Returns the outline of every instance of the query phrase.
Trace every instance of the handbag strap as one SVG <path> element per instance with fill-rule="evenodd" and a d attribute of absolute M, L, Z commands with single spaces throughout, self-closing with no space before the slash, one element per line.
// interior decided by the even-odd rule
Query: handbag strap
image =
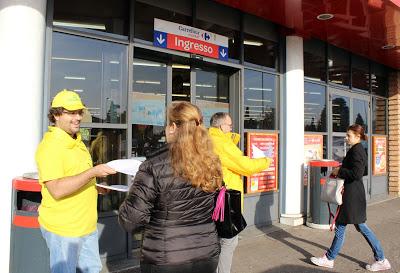
<path fill-rule="evenodd" d="M 335 226 L 335 223 L 341 208 L 341 205 L 338 206 L 336 210 L 336 212 L 334 215 L 333 212 L 331 210 L 330 205 L 331 204 L 327 203 L 329 212 L 329 217 L 330 231 L 333 231 L 333 227 Z M 332 222 L 331 224 L 331 219 L 333 219 Z"/>
<path fill-rule="evenodd" d="M 334 214 L 332 213 L 329 202 L 327 202 L 329 213 L 329 217 L 330 231 L 333 231 L 333 227 L 335 226 L 336 220 L 340 211 L 342 205 L 338 205 L 336 209 L 336 213 Z M 344 186 L 342 186 L 341 192 L 342 196 L 344 192 Z M 331 224 L 331 219 L 333 219 L 332 223 Z"/>
<path fill-rule="evenodd" d="M 223 185 L 223 187 L 221 187 L 218 195 L 214 210 L 212 216 L 212 220 L 217 221 L 223 222 L 224 220 L 225 202 L 225 193 L 226 189 Z"/>

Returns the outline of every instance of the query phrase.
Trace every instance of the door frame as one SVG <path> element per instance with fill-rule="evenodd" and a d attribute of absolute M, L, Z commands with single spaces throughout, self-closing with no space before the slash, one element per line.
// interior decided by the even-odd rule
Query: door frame
<path fill-rule="evenodd" d="M 364 187 L 365 187 L 366 195 L 367 200 L 371 199 L 372 175 L 372 162 L 371 158 L 372 147 L 371 138 L 372 134 L 371 107 L 371 96 L 368 94 L 362 94 L 351 92 L 349 90 L 332 87 L 328 87 L 328 93 L 327 97 L 328 101 L 328 127 L 327 125 L 328 133 L 328 148 L 327 146 L 328 154 L 328 158 L 333 160 L 333 137 L 337 136 L 342 137 L 346 137 L 346 132 L 333 132 L 333 121 L 332 100 L 334 95 L 345 97 L 349 99 L 349 125 L 353 124 L 356 118 L 353 116 L 354 102 L 355 99 L 367 102 L 368 107 L 367 116 L 367 130 L 366 134 L 367 138 L 368 170 L 368 174 L 363 177 Z"/>

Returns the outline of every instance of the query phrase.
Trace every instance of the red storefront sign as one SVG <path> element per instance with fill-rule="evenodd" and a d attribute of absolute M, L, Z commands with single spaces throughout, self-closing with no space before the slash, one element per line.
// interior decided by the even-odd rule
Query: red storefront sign
<path fill-rule="evenodd" d="M 224 36 L 220 35 L 200 29 L 155 18 L 154 21 L 154 30 L 153 45 L 159 47 L 182 51 L 217 59 L 224 60 L 228 60 L 228 38 Z"/>
<path fill-rule="evenodd" d="M 167 48 L 172 49 L 183 51 L 205 56 L 213 58 L 218 58 L 218 54 L 219 46 L 209 43 L 190 38 L 185 37 L 172 34 L 167 34 Z"/>

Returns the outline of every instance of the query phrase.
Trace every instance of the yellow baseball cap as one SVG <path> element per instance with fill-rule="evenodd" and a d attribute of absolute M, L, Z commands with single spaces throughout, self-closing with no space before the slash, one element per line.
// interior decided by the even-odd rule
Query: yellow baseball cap
<path fill-rule="evenodd" d="M 54 108 L 62 107 L 67 110 L 72 111 L 83 109 L 85 109 L 85 107 L 82 102 L 81 99 L 77 93 L 65 89 L 56 94 L 52 102 L 51 107 Z"/>

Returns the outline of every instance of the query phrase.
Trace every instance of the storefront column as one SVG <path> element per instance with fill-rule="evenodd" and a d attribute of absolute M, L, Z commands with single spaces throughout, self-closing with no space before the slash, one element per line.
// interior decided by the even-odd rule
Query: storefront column
<path fill-rule="evenodd" d="M 400 196 L 400 72 L 397 71 L 392 73 L 389 77 L 389 105 L 388 109 L 389 131 L 388 151 L 389 157 L 389 195 L 396 197 Z"/>
<path fill-rule="evenodd" d="M 0 147 L 2 162 L 0 177 L 0 191 L 2 196 L 0 210 L 1 219 L 0 232 L 0 272 L 9 272 L 10 246 L 11 204 L 11 183 L 13 178 L 27 172 L 31 172 L 36 170 L 34 155 L 36 147 L 40 139 L 42 132 L 43 86 L 44 64 L 45 32 L 46 6 L 46 0 L 0 0 L 0 7 L 0 88 L 2 95 L 0 111 L 2 121 L 0 139 Z"/>
<path fill-rule="evenodd" d="M 283 182 L 281 186 L 281 209 L 280 222 L 289 225 L 302 225 L 304 222 L 302 211 L 303 172 L 304 162 L 304 81 L 303 58 L 303 38 L 296 36 L 286 36 L 286 62 L 285 85 L 283 99 L 284 110 L 283 127 L 281 131 L 283 134 L 283 143 L 282 148 L 283 160 L 282 164 L 283 170 Z"/>

